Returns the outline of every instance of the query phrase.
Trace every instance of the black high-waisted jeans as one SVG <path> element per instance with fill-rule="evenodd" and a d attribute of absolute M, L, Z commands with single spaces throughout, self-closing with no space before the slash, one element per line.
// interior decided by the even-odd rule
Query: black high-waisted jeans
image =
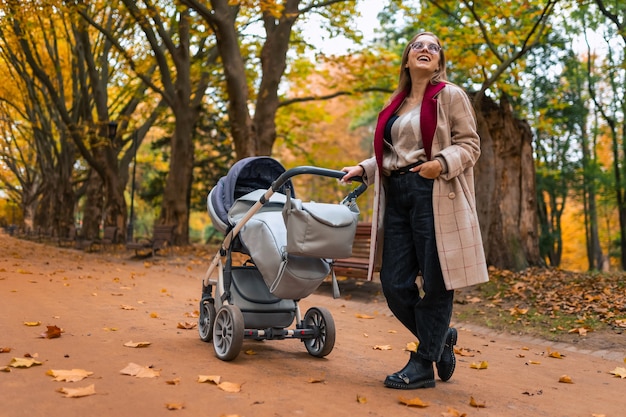
<path fill-rule="evenodd" d="M 423 358 L 437 363 L 442 353 L 452 313 L 454 291 L 445 288 L 438 256 L 435 237 L 432 198 L 433 180 L 424 178 L 417 173 L 407 173 L 390 177 L 386 195 L 387 203 L 384 220 L 384 232 L 383 255 L 380 276 L 383 291 L 392 312 L 419 340 L 418 355 Z M 421 270 L 423 277 L 423 294 L 421 294 L 415 280 Z"/>

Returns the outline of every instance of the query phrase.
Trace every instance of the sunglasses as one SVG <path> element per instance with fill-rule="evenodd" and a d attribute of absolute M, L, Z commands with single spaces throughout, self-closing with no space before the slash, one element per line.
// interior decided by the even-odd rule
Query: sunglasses
<path fill-rule="evenodd" d="M 440 46 L 434 43 L 426 43 L 419 41 L 418 42 L 414 42 L 409 45 L 411 49 L 416 51 L 420 51 L 426 48 L 429 53 L 434 55 L 439 53 L 442 49 Z"/>

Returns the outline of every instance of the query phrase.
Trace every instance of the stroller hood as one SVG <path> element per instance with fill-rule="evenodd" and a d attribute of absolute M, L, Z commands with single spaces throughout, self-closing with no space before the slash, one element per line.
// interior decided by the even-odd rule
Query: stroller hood
<path fill-rule="evenodd" d="M 266 190 L 270 188 L 272 184 L 280 175 L 286 171 L 284 167 L 279 162 L 272 158 L 264 156 L 250 157 L 239 160 L 232 166 L 226 176 L 222 177 L 210 192 L 207 199 L 207 207 L 208 213 L 215 228 L 222 233 L 226 233 L 230 227 L 234 225 L 229 219 L 228 212 L 237 200 L 241 197 L 253 191 L 260 189 Z M 290 180 L 281 189 L 288 185 L 290 186 Z"/>

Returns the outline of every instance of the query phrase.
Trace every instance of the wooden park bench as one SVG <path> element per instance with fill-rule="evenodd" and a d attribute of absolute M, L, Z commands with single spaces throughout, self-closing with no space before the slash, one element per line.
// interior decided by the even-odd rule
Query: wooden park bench
<path fill-rule="evenodd" d="M 358 222 L 352 249 L 352 256 L 348 258 L 336 259 L 333 265 L 333 268 L 336 276 L 351 278 L 367 279 L 368 273 L 369 258 L 371 242 L 371 228 L 372 226 L 370 222 Z"/>
<path fill-rule="evenodd" d="M 153 228 L 152 237 L 148 239 L 141 239 L 135 242 L 130 242 L 126 243 L 126 248 L 135 251 L 135 255 L 138 256 L 156 255 L 159 250 L 166 249 L 172 243 L 175 225 L 155 225 Z"/>

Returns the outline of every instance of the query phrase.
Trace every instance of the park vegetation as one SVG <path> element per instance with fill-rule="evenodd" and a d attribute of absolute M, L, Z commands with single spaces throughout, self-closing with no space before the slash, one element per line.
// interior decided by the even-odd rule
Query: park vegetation
<path fill-rule="evenodd" d="M 488 262 L 494 267 L 515 270 L 535 266 L 568 267 L 593 270 L 623 269 L 626 265 L 626 132 L 624 128 L 626 69 L 626 4 L 617 0 L 527 0 L 517 1 L 413 0 L 274 0 L 270 1 L 188 0 L 0 0 L 0 221 L 25 231 L 46 230 L 60 236 L 79 222 L 84 235 L 96 237 L 106 225 L 119 227 L 122 241 L 132 237 L 133 229 L 149 228 L 148 223 L 175 224 L 175 244 L 190 244 L 192 214 L 204 211 L 207 192 L 238 158 L 270 154 L 286 166 L 313 165 L 339 169 L 371 155 L 371 137 L 376 114 L 395 86 L 401 52 L 413 34 L 426 30 L 436 33 L 444 42 L 449 79 L 467 89 L 477 112 L 483 154 L 476 169 L 478 208 Z M 301 184 L 313 199 L 340 199 L 346 186 L 313 180 Z M 375 39 L 364 40 L 355 20 L 361 9 L 380 5 Z M 328 44 L 346 38 L 352 45 L 344 54 L 326 54 L 321 38 Z M 361 204 L 364 220 L 372 215 L 368 195 Z M 565 247 L 583 248 L 575 253 Z"/>

